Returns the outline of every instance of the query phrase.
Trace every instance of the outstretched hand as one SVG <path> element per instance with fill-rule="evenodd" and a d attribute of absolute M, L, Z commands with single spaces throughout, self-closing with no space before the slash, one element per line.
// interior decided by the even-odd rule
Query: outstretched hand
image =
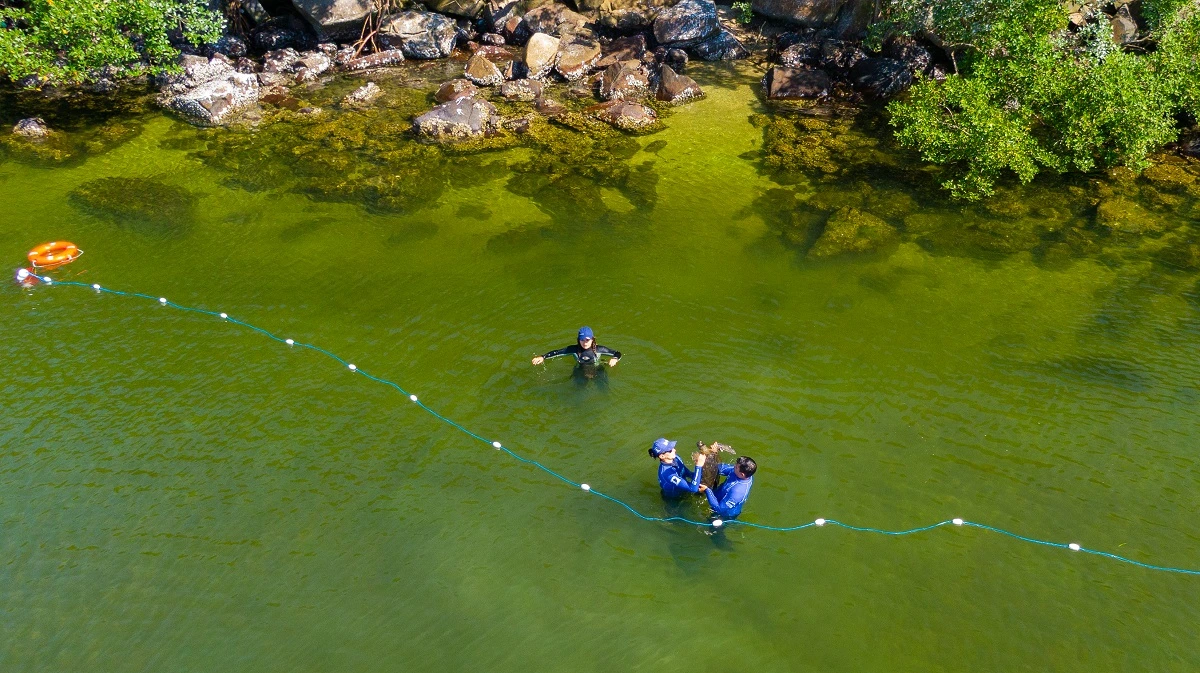
<path fill-rule="evenodd" d="M 540 356 L 536 356 L 532 358 L 532 364 L 536 366 L 542 364 L 544 361 L 544 357 Z"/>
<path fill-rule="evenodd" d="M 608 366 L 611 367 L 615 367 L 619 361 L 619 358 L 613 358 L 608 361 Z"/>
<path fill-rule="evenodd" d="M 705 464 L 707 456 L 702 453 L 696 455 L 695 459 L 695 463 L 696 467 L 703 467 Z"/>
<path fill-rule="evenodd" d="M 703 493 L 708 490 L 707 486 L 703 484 L 700 484 L 698 488 L 698 492 Z"/>

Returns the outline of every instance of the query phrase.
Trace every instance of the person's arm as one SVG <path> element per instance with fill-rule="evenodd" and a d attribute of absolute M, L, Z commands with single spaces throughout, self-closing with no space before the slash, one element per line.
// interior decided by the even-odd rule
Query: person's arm
<path fill-rule="evenodd" d="M 728 518 L 740 515 L 742 506 L 749 495 L 750 480 L 737 480 L 726 491 L 723 498 L 718 500 L 713 490 L 709 489 L 705 493 L 710 506 L 717 515 Z"/>
<path fill-rule="evenodd" d="M 735 476 L 734 465 L 725 463 L 718 464 L 718 469 L 719 475 L 726 477 L 730 477 Z"/>
<path fill-rule="evenodd" d="M 533 364 L 536 365 L 540 364 L 545 360 L 554 358 L 570 354 L 573 354 L 578 351 L 579 347 L 576 343 L 569 346 L 548 352 L 542 355 L 533 357 Z"/>
<path fill-rule="evenodd" d="M 699 482 L 700 470 L 696 470 L 694 474 L 690 477 L 686 476 L 690 473 L 682 463 L 680 459 L 676 458 L 676 462 L 673 466 L 673 473 L 670 477 L 670 483 L 677 488 L 685 490 L 694 493 L 698 492 L 699 488 Z"/>
<path fill-rule="evenodd" d="M 610 359 L 608 363 L 610 367 L 615 366 L 622 356 L 620 352 L 598 344 L 595 347 L 598 356 L 608 355 Z"/>

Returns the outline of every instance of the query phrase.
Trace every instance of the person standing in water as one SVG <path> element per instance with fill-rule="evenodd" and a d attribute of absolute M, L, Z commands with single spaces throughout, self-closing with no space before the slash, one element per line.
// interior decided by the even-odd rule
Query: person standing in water
<path fill-rule="evenodd" d="M 532 360 L 533 365 L 541 365 L 545 360 L 573 354 L 578 364 L 586 366 L 599 366 L 602 356 L 609 356 L 608 367 L 615 367 L 621 357 L 621 353 L 596 343 L 592 329 L 586 326 L 579 329 L 577 337 L 577 343 L 560 349 L 554 350 L 539 356 L 535 356 Z"/>
<path fill-rule="evenodd" d="M 669 500 L 676 500 L 690 493 L 696 493 L 704 488 L 700 481 L 701 473 L 707 457 L 703 454 L 699 454 L 696 459 L 696 470 L 689 470 L 677 455 L 675 449 L 677 442 L 659 438 L 652 445 L 649 450 L 649 455 L 659 461 L 658 478 L 663 498 Z"/>
<path fill-rule="evenodd" d="M 749 495 L 753 482 L 753 477 L 757 467 L 754 459 L 741 455 L 733 465 L 723 464 L 719 465 L 719 474 L 726 479 L 713 490 L 701 484 L 698 489 L 704 493 L 712 510 L 713 516 L 725 520 L 734 519 L 741 514 L 743 506 Z"/>

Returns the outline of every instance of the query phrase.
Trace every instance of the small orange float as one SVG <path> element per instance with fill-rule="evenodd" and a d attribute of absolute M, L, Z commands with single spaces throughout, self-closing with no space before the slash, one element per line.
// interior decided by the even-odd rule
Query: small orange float
<path fill-rule="evenodd" d="M 54 241 L 37 246 L 28 253 L 28 258 L 35 268 L 46 269 L 52 269 L 72 262 L 84 253 L 74 243 L 63 241 Z"/>

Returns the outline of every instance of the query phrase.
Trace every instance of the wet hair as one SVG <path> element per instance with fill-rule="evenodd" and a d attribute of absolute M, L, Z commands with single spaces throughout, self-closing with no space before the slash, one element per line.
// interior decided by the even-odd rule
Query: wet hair
<path fill-rule="evenodd" d="M 746 456 L 742 456 L 737 459 L 735 464 L 739 472 L 747 478 L 753 476 L 757 468 L 756 462 L 751 458 Z"/>

